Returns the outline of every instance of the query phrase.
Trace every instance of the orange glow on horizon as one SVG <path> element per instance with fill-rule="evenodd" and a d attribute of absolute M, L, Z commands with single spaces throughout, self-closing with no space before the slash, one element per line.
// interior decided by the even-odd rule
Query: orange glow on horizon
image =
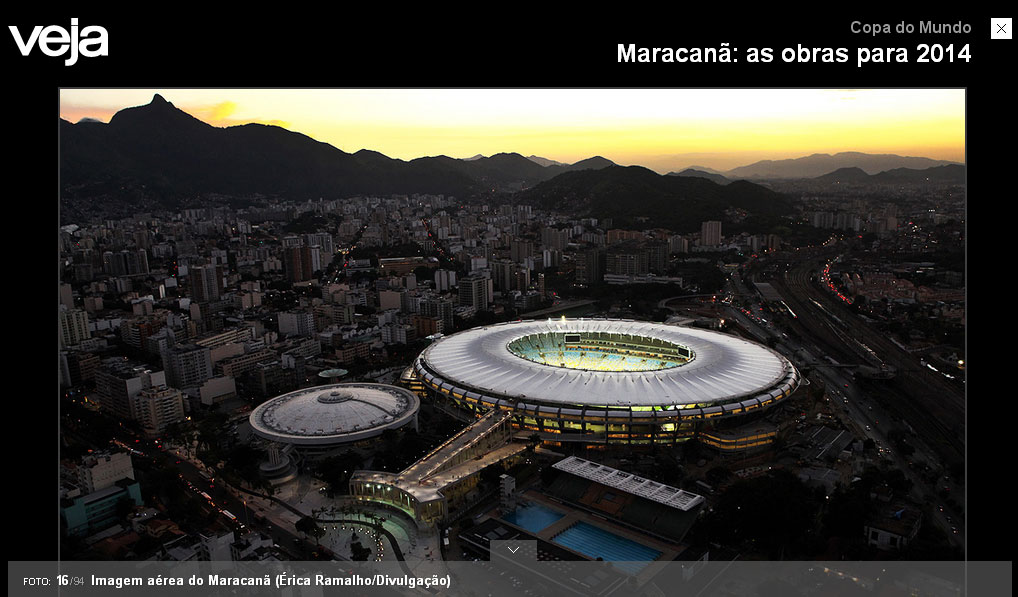
<path fill-rule="evenodd" d="M 662 172 L 696 165 L 724 170 L 764 159 L 783 159 L 846 151 L 908 155 L 963 162 L 965 155 L 965 92 L 961 89 L 844 90 L 804 89 L 745 90 L 619 89 L 567 90 L 541 89 L 476 90 L 472 89 L 332 89 L 110 90 L 66 89 L 61 92 L 61 117 L 74 123 L 87 116 L 107 122 L 118 109 L 149 103 L 156 92 L 194 117 L 218 128 L 253 123 L 276 125 L 308 136 L 349 153 L 366 148 L 402 160 L 439 155 L 462 158 L 510 151 L 570 163 L 598 155 L 624 165 L 638 164 Z"/>

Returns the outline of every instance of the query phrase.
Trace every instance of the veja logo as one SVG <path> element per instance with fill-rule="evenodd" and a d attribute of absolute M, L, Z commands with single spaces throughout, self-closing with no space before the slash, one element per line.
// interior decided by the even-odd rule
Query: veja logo
<path fill-rule="evenodd" d="M 105 28 L 100 26 L 87 26 L 79 31 L 77 18 L 72 18 L 70 31 L 60 26 L 55 25 L 34 27 L 26 41 L 17 26 L 8 26 L 22 56 L 28 56 L 36 45 L 43 54 L 53 57 L 61 56 L 70 50 L 70 55 L 65 60 L 64 65 L 70 66 L 76 63 L 79 55 L 85 57 L 108 56 L 108 34 Z"/>

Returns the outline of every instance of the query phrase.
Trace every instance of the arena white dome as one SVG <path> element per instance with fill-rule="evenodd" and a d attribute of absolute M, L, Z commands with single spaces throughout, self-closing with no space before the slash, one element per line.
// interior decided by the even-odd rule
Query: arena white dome
<path fill-rule="evenodd" d="M 415 426 L 420 403 L 417 396 L 408 390 L 390 385 L 369 383 L 341 383 L 314 387 L 290 392 L 269 400 L 254 409 L 249 417 L 253 432 L 264 439 L 319 451 L 372 438 L 389 429 L 397 429 L 412 422 Z"/>
<path fill-rule="evenodd" d="M 520 321 L 475 328 L 441 338 L 428 347 L 415 362 L 413 370 L 427 392 L 458 407 L 479 414 L 493 407 L 516 410 L 518 426 L 551 435 L 564 441 L 616 440 L 637 443 L 655 443 L 687 439 L 702 420 L 743 415 L 772 405 L 792 394 L 800 382 L 799 373 L 789 361 L 769 348 L 738 337 L 709 330 L 627 320 L 583 319 L 553 319 L 541 321 Z"/>

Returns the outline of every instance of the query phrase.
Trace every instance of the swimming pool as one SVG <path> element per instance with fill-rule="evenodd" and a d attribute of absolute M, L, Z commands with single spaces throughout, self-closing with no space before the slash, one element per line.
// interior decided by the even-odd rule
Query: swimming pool
<path fill-rule="evenodd" d="M 594 559 L 600 557 L 605 561 L 611 562 L 620 569 L 635 575 L 651 561 L 662 555 L 660 551 L 640 544 L 627 538 L 615 534 L 596 526 L 583 522 L 578 522 L 552 538 L 554 542 Z"/>
<path fill-rule="evenodd" d="M 516 525 L 532 533 L 536 533 L 546 528 L 553 523 L 562 518 L 564 514 L 536 503 L 518 506 L 514 512 L 504 516 L 504 520 Z"/>

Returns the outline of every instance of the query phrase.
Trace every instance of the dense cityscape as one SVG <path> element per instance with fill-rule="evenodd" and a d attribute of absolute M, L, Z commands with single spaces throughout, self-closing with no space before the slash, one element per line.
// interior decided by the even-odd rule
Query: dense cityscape
<path fill-rule="evenodd" d="M 640 588 L 654 585 L 653 561 L 810 560 L 961 560 L 965 553 L 965 167 L 952 165 L 870 172 L 844 167 L 823 175 L 739 180 L 696 169 L 660 175 L 599 159 L 542 180 L 489 174 L 482 191 L 452 195 L 431 191 L 325 195 L 196 191 L 166 198 L 137 182 L 70 187 L 61 205 L 59 309 L 61 557 L 70 560 L 399 561 L 418 574 L 439 573 L 445 561 L 488 561 L 494 540 L 535 540 L 537 561 L 605 560 Z M 555 593 L 513 574 L 492 581 L 533 594 Z"/>

